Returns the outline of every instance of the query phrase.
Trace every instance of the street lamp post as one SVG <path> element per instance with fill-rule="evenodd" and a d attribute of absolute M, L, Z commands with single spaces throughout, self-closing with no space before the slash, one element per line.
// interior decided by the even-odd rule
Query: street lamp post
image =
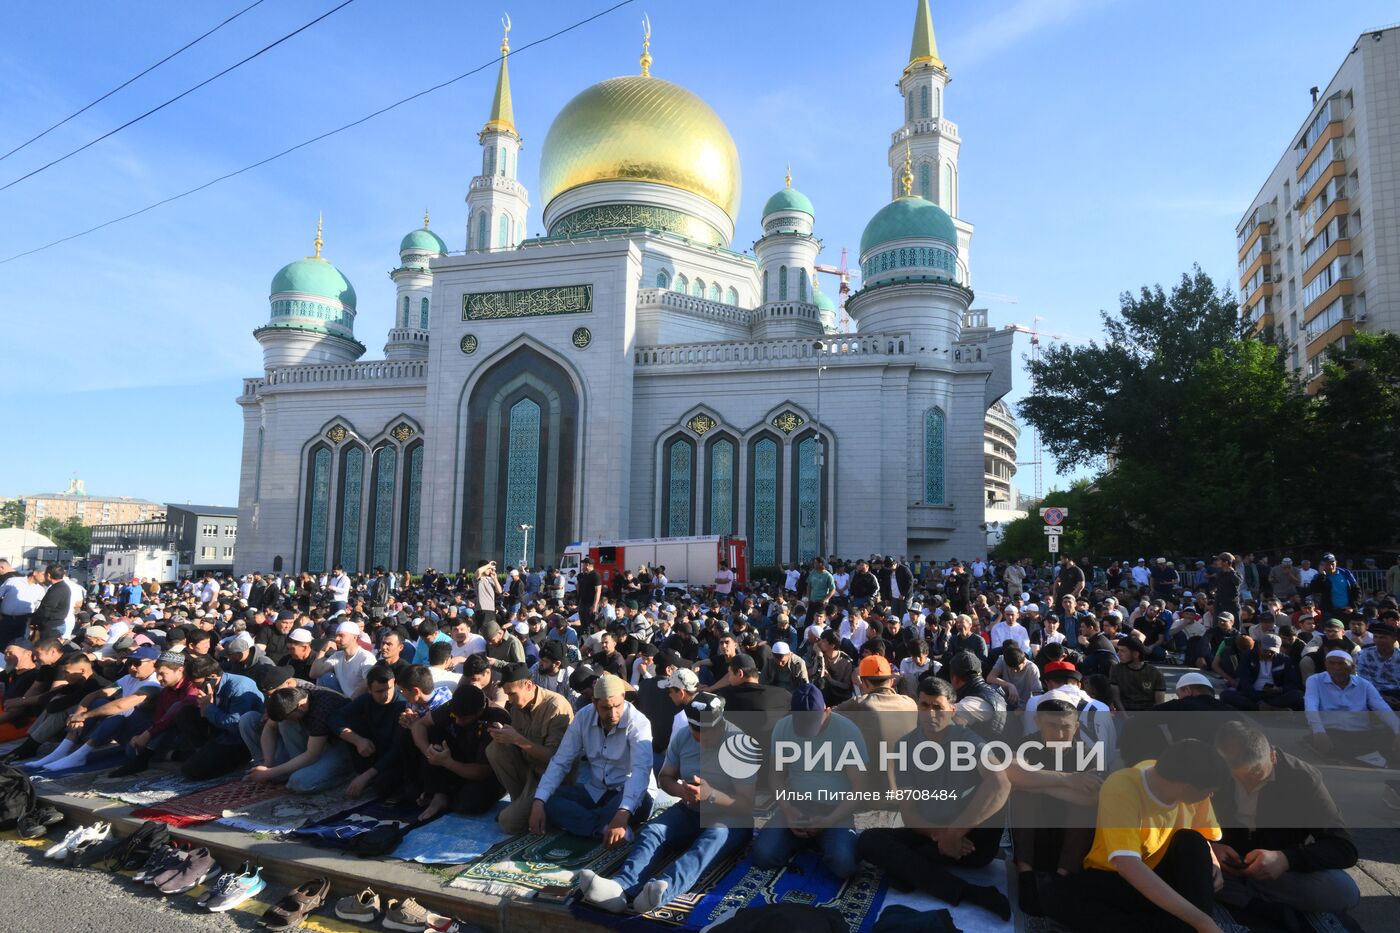
<path fill-rule="evenodd" d="M 817 354 L 816 388 L 817 394 L 815 415 L 816 431 L 815 439 L 817 447 L 816 462 L 820 482 L 822 486 L 819 503 L 823 502 L 826 494 L 824 469 L 825 459 L 825 448 L 822 427 L 821 409 L 822 405 L 822 374 L 825 367 L 824 360 L 827 346 L 824 340 L 815 340 L 813 346 Z M 819 552 L 823 554 L 829 553 L 822 516 L 822 509 L 819 505 L 817 513 Z"/>
<path fill-rule="evenodd" d="M 518 567 L 523 571 L 527 565 L 528 546 L 529 534 L 533 527 L 531 524 L 523 523 L 518 526 L 522 534 L 522 546 L 521 559 Z"/>

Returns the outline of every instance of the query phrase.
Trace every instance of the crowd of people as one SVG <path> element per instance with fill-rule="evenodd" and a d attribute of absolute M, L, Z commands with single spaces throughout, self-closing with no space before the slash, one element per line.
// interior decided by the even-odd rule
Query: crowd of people
<path fill-rule="evenodd" d="M 1400 763 L 1400 657 L 1396 656 L 1400 570 L 1369 591 L 1333 557 L 1274 565 L 1223 552 L 1187 573 L 1168 560 L 1022 562 L 816 559 L 769 582 L 745 581 L 724 565 L 710 587 L 678 592 L 652 567 L 604 578 L 587 558 L 568 593 L 557 570 L 498 569 L 494 561 L 455 574 L 398 572 L 208 575 L 166 587 L 139 580 L 81 586 L 56 565 L 23 574 L 0 562 L 0 643 L 4 648 L 0 740 L 23 740 L 6 758 L 39 775 L 81 768 L 99 751 L 124 750 L 114 775 L 134 775 L 165 761 L 194 781 L 239 774 L 301 793 L 341 788 L 348 799 L 377 797 L 413 804 L 425 820 L 445 811 L 479 815 L 508 800 L 497 819 L 506 833 L 565 831 L 629 850 L 612 876 L 580 872 L 582 899 L 603 909 L 648 912 L 687 892 L 716 860 L 747 849 L 758 866 L 778 867 L 809 847 L 839 879 L 870 863 L 896 885 L 1009 918 L 1012 906 L 995 886 L 971 884 L 947 868 L 990 864 L 1010 827 L 1020 907 L 1082 931 L 1117 922 L 1167 929 L 1215 930 L 1216 903 L 1265 916 L 1353 907 L 1360 895 L 1346 871 L 1358 856 L 1315 766 L 1232 714 L 1258 710 L 1306 711 L 1316 755 Z M 813 813 L 800 792 L 858 789 L 850 771 L 790 770 L 781 788 L 731 777 L 716 758 L 740 714 L 761 714 L 765 749 L 777 743 L 986 742 L 995 739 L 1102 743 L 1117 770 L 979 769 L 920 777 L 954 794 L 903 798 L 873 825 L 862 825 L 851 801 Z M 1133 713 L 1220 712 L 1219 728 L 1188 736 L 1132 728 Z M 1296 829 L 1279 829 L 1279 816 L 1305 794 L 1325 816 Z M 1018 827 L 1017 808 L 1034 804 L 1065 816 L 1060 827 Z M 875 769 L 864 789 L 895 790 L 896 775 Z M 1341 726 L 1337 712 L 1371 714 L 1362 726 Z M 1164 664 L 1192 668 L 1167 688 Z M 659 790 L 678 801 L 651 818 Z"/>

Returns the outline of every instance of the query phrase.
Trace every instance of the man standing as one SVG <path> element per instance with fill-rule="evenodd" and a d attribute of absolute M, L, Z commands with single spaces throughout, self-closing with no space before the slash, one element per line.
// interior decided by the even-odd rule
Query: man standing
<path fill-rule="evenodd" d="M 25 637 L 31 616 L 45 595 L 45 572 L 36 567 L 26 575 L 14 574 L 0 584 L 0 648 L 4 648 Z"/>
<path fill-rule="evenodd" d="M 1238 619 L 1241 611 L 1241 589 L 1244 584 L 1243 575 L 1235 565 L 1236 559 L 1231 552 L 1221 552 L 1212 560 L 1216 570 L 1215 581 L 1215 611 L 1217 615 L 1222 612 L 1228 612 Z"/>
<path fill-rule="evenodd" d="M 1287 600 L 1298 594 L 1298 589 L 1301 583 L 1299 571 L 1295 568 L 1291 557 L 1284 557 L 1281 562 L 1270 571 L 1269 578 L 1274 596 L 1282 600 Z"/>
<path fill-rule="evenodd" d="M 714 583 L 714 590 L 716 597 L 724 598 L 732 595 L 735 580 L 736 576 L 726 560 L 720 560 Z"/>
<path fill-rule="evenodd" d="M 351 581 L 341 565 L 336 564 L 326 586 L 330 594 L 329 612 L 332 618 L 339 614 L 344 612 L 347 607 L 351 588 Z"/>
<path fill-rule="evenodd" d="M 742 824 L 751 819 L 755 782 L 736 783 L 719 765 L 718 750 L 728 737 L 743 734 L 739 728 L 725 720 L 726 701 L 712 693 L 698 693 L 685 708 L 687 728 L 672 737 L 660 775 L 660 788 L 681 800 L 642 828 L 629 855 L 612 878 L 604 878 L 589 870 L 580 871 L 576 880 L 585 901 L 602 909 L 620 913 L 629 906 L 638 913 L 648 913 L 687 893 L 710 866 L 745 847 L 753 832 Z M 664 855 L 678 850 L 679 856 L 658 873 Z"/>
<path fill-rule="evenodd" d="M 833 594 L 835 589 L 835 581 L 833 576 L 826 568 L 822 558 L 814 558 L 812 569 L 808 575 L 808 590 L 809 606 L 825 609 L 827 602 Z"/>
<path fill-rule="evenodd" d="M 1060 561 L 1060 567 L 1054 583 L 1054 594 L 1056 604 L 1060 603 L 1066 595 L 1071 595 L 1078 599 L 1085 589 L 1086 581 L 1084 571 L 1067 555 L 1062 555 Z"/>
<path fill-rule="evenodd" d="M 1307 592 L 1313 594 L 1324 614 L 1332 616 L 1341 616 L 1347 608 L 1358 604 L 1360 593 L 1359 585 L 1351 571 L 1339 568 L 1335 554 L 1327 553 L 1322 556 L 1318 571 L 1312 581 L 1307 587 Z"/>
<path fill-rule="evenodd" d="M 603 590 L 601 577 L 595 569 L 593 558 L 584 555 L 580 563 L 580 570 L 576 578 L 576 593 L 578 601 L 578 610 L 580 629 L 586 636 L 595 630 Z"/>
<path fill-rule="evenodd" d="M 476 614 L 474 618 L 479 629 L 483 629 L 488 621 L 495 622 L 497 614 L 497 604 L 502 592 L 502 586 L 496 574 L 496 561 L 484 561 L 478 567 L 476 573 Z"/>
<path fill-rule="evenodd" d="M 35 608 L 29 622 L 31 633 L 30 641 L 34 643 L 43 638 L 58 638 L 65 641 L 73 632 L 75 603 L 80 598 L 73 583 L 67 579 L 65 569 L 60 564 L 51 564 L 47 567 L 45 577 L 48 588 Z"/>
<path fill-rule="evenodd" d="M 507 708 L 511 719 L 510 725 L 490 724 L 491 742 L 486 751 L 488 762 L 512 801 L 498 816 L 498 823 L 505 833 L 516 834 L 528 831 L 530 813 L 539 781 L 562 742 L 574 714 L 568 700 L 560 694 L 537 686 L 525 664 L 514 664 L 502 669 L 500 684 L 508 700 Z"/>
<path fill-rule="evenodd" d="M 605 672 L 592 685 L 593 704 L 579 711 L 570 724 L 535 793 L 529 823 L 532 834 L 543 835 L 549 822 L 575 835 L 601 838 L 606 846 L 613 849 L 627 840 L 629 824 L 640 825 L 649 815 L 656 785 L 652 775 L 652 748 L 650 722 L 625 699 L 626 681 Z M 587 783 L 565 785 L 564 781 L 580 758 L 586 758 L 589 764 Z"/>

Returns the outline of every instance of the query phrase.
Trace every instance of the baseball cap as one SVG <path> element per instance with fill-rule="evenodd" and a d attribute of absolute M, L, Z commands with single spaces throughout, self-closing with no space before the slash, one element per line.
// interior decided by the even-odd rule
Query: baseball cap
<path fill-rule="evenodd" d="M 742 652 L 738 652 L 731 661 L 729 666 L 731 671 L 738 671 L 746 674 L 755 672 L 757 668 L 753 658 L 749 654 Z"/>
<path fill-rule="evenodd" d="M 689 692 L 695 692 L 699 686 L 699 678 L 692 670 L 682 668 L 677 670 L 670 676 L 661 680 L 658 685 L 663 689 L 679 689 Z"/>
<path fill-rule="evenodd" d="M 569 676 L 569 685 L 572 690 L 579 693 L 593 686 L 599 676 L 598 670 L 590 664 L 579 664 Z"/>
<path fill-rule="evenodd" d="M 1218 621 L 1227 619 L 1233 622 L 1236 620 L 1233 613 L 1226 611 L 1221 611 L 1216 613 L 1215 617 Z"/>
<path fill-rule="evenodd" d="M 1203 686 L 1209 688 L 1214 691 L 1215 687 L 1211 680 L 1203 674 L 1196 672 L 1189 672 L 1179 677 L 1176 683 L 1176 689 L 1189 686 Z"/>
<path fill-rule="evenodd" d="M 340 623 L 337 627 L 335 633 L 337 636 L 345 634 L 353 634 L 357 636 L 361 634 L 360 626 L 355 622 L 346 620 Z"/>
<path fill-rule="evenodd" d="M 685 715 L 688 723 L 698 728 L 705 729 L 721 726 L 724 721 L 725 700 L 712 692 L 700 692 L 695 695 L 685 708 Z"/>
<path fill-rule="evenodd" d="M 1062 676 L 1078 680 L 1082 680 L 1082 675 L 1074 664 L 1068 661 L 1056 661 L 1046 664 L 1044 674 L 1047 679 L 1054 675 Z"/>
<path fill-rule="evenodd" d="M 265 694 L 269 693 L 279 687 L 295 675 L 294 669 L 288 665 L 278 667 L 265 667 L 259 670 L 255 678 L 258 689 Z"/>
<path fill-rule="evenodd" d="M 603 672 L 593 684 L 593 695 L 595 699 L 607 699 L 612 697 L 625 695 L 628 685 L 626 681 L 609 672 Z"/>
<path fill-rule="evenodd" d="M 297 628 L 288 634 L 288 641 L 291 642 L 309 644 L 314 640 L 311 631 L 305 628 Z"/>
<path fill-rule="evenodd" d="M 821 714 L 826 708 L 825 700 L 819 690 L 809 682 L 796 689 L 793 693 L 790 708 L 793 714 L 792 721 L 794 732 L 800 737 L 813 737 L 819 732 L 823 721 Z"/>
<path fill-rule="evenodd" d="M 225 643 L 224 647 L 225 653 L 237 654 L 241 654 L 245 653 L 253 648 L 253 637 L 245 632 L 235 636 Z"/>
<path fill-rule="evenodd" d="M 160 656 L 160 651 L 152 646 L 143 646 L 135 649 L 128 657 L 127 660 L 157 660 Z"/>
<path fill-rule="evenodd" d="M 861 660 L 859 667 L 859 677 L 864 678 L 883 678 L 892 676 L 892 669 L 887 659 L 878 655 L 869 655 Z"/>
<path fill-rule="evenodd" d="M 779 641 L 774 643 L 771 649 L 771 653 L 776 656 L 786 655 L 791 653 L 791 649 L 787 642 Z"/>
<path fill-rule="evenodd" d="M 1330 552 L 1324 553 L 1320 559 L 1323 562 L 1329 562 L 1336 561 L 1336 558 L 1334 554 Z"/>
<path fill-rule="evenodd" d="M 513 683 L 531 679 L 530 669 L 526 664 L 517 662 L 506 666 L 501 670 L 500 681 L 501 684 Z"/>
<path fill-rule="evenodd" d="M 488 640 L 494 637 L 500 631 L 500 627 L 496 620 L 488 619 L 482 622 L 479 633 L 483 638 Z"/>
<path fill-rule="evenodd" d="M 1259 646 L 1261 651 L 1279 651 L 1282 647 L 1282 641 L 1281 637 L 1275 634 L 1266 634 L 1261 637 Z"/>

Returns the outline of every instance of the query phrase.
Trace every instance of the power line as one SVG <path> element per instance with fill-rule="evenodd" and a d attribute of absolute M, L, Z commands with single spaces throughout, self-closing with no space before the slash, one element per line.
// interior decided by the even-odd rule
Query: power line
<path fill-rule="evenodd" d="M 0 265 L 46 250 L 140 215 L 208 188 L 216 184 L 267 164 L 308 146 L 352 128 L 419 98 L 451 85 L 480 72 L 500 62 L 501 56 L 497 57 L 462 74 L 413 94 L 356 120 L 307 140 L 239 169 L 217 177 L 200 185 L 74 234 L 0 260 Z M 553 33 L 512 50 L 510 54 L 515 55 L 563 35 L 635 2 L 635 0 L 621 0 L 611 6 Z"/>
<path fill-rule="evenodd" d="M 58 164 L 174 103 L 290 39 L 354 2 L 354 0 L 344 0 L 340 4 L 247 57 L 140 115 L 108 132 L 8 183 L 0 187 L 1 192 Z"/>
<path fill-rule="evenodd" d="M 16 153 L 105 100 L 134 82 L 182 53 L 265 1 L 255 0 L 250 5 L 238 11 L 188 43 L 127 80 L 51 126 L 0 156 L 0 162 Z"/>

